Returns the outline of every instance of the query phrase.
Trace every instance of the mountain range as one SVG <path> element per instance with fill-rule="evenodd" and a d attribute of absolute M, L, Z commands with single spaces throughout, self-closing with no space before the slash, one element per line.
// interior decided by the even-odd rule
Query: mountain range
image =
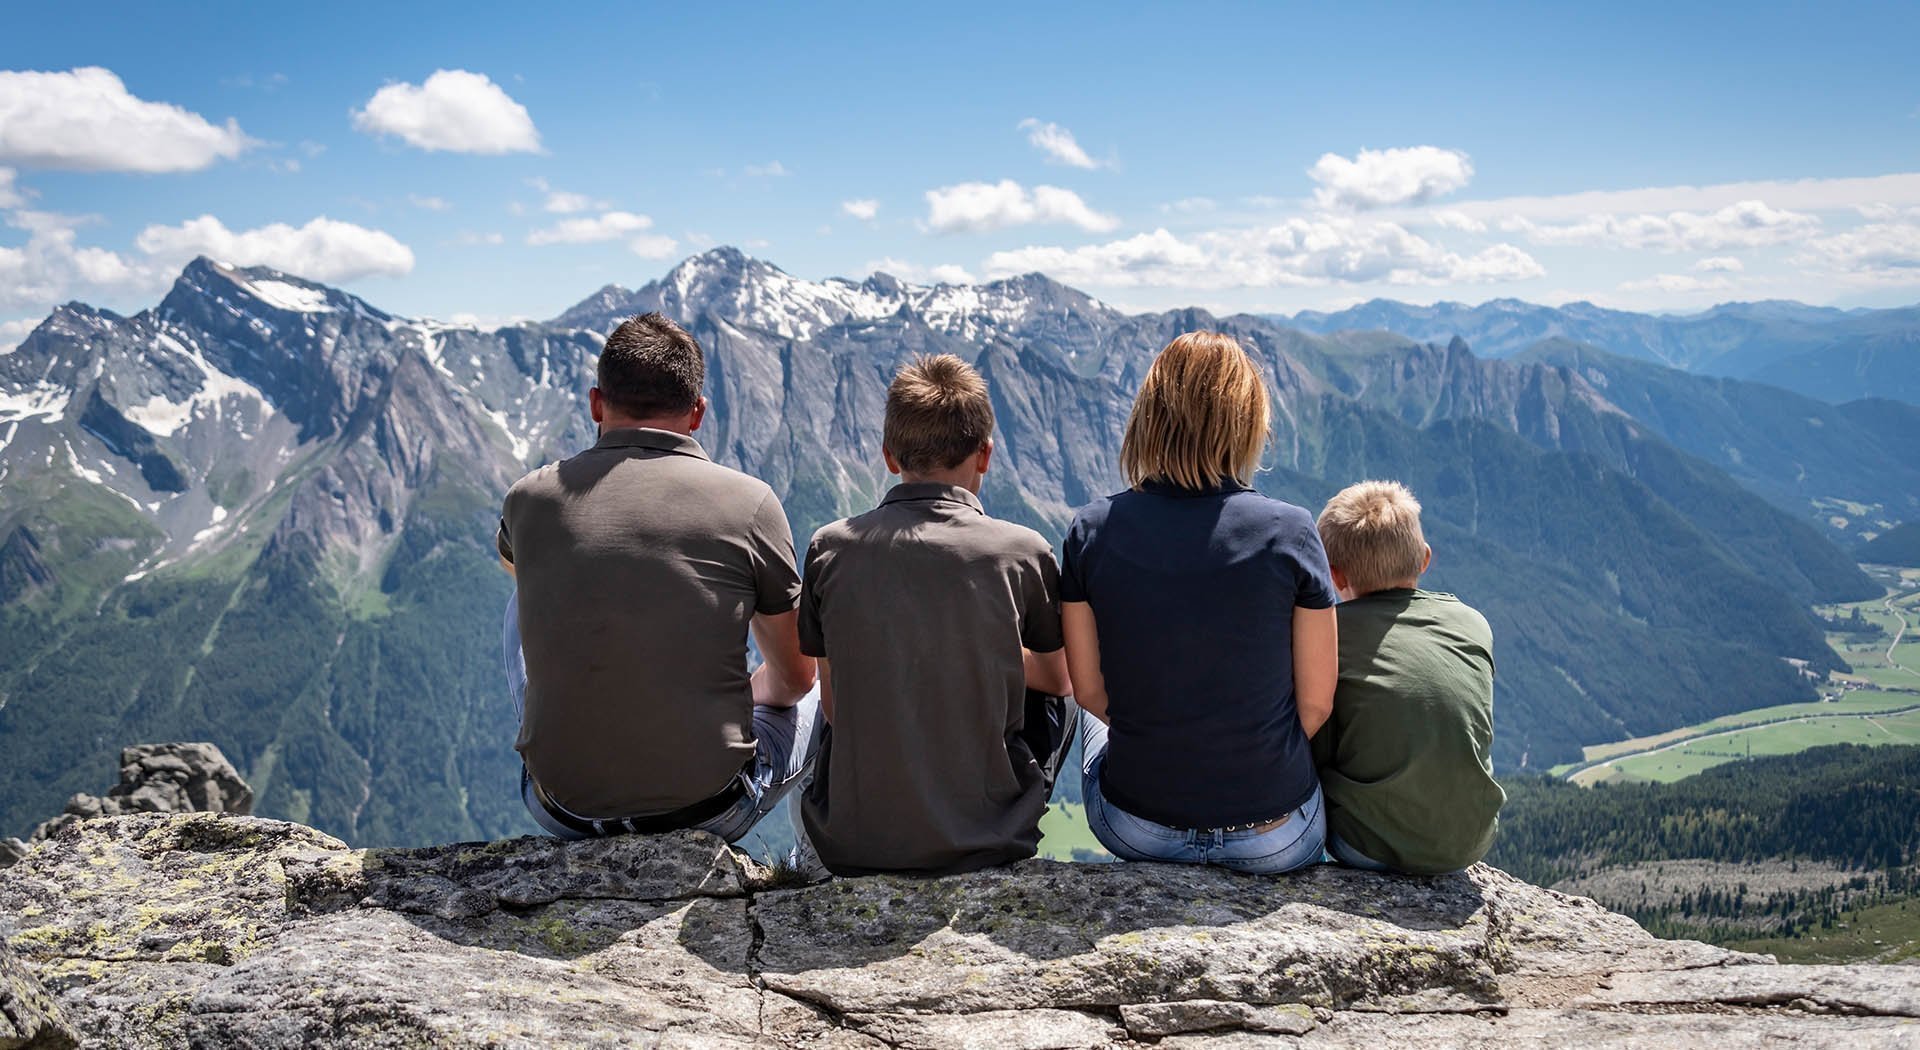
<path fill-rule="evenodd" d="M 801 544 L 820 523 L 869 507 L 889 484 L 877 450 L 886 384 L 901 361 L 921 352 L 955 352 L 976 363 L 993 389 L 1000 452 L 982 494 L 990 511 L 1058 537 L 1075 507 L 1121 486 L 1116 453 L 1131 397 L 1154 353 L 1178 332 L 1211 327 L 1237 336 L 1271 378 L 1277 415 L 1261 489 L 1309 507 L 1362 476 L 1402 477 L 1422 496 L 1437 560 L 1430 585 L 1456 591 L 1487 613 L 1499 640 L 1496 761 L 1505 769 L 1536 768 L 1577 757 L 1580 745 L 1663 730 L 1734 710 L 1812 698 L 1811 674 L 1840 666 L 1807 607 L 1879 593 L 1840 547 L 1920 515 L 1920 407 L 1889 399 L 1836 404 L 1753 382 L 1696 375 L 1558 338 L 1497 359 L 1476 354 L 1464 337 L 1424 340 L 1375 331 L 1316 334 L 1271 319 L 1187 310 L 1131 315 L 1037 274 L 980 285 L 912 285 L 887 276 L 813 282 L 725 247 L 688 259 L 637 291 L 608 285 L 551 321 L 487 330 L 393 316 L 352 295 L 284 273 L 196 259 L 157 306 L 129 317 L 68 303 L 0 359 L 0 749 L 0 833 L 13 833 L 101 779 L 126 739 L 212 739 L 256 786 L 260 812 L 307 822 L 352 841 L 391 845 L 521 832 L 511 718 L 496 668 L 500 617 L 510 584 L 490 550 L 500 497 L 519 473 L 592 443 L 583 400 L 604 335 L 624 316 L 656 308 L 683 322 L 707 350 L 711 413 L 697 436 L 717 461 L 760 475 L 781 495 Z"/>
<path fill-rule="evenodd" d="M 1691 315 L 1653 315 L 1606 309 L 1584 301 L 1551 308 L 1508 298 L 1472 306 L 1451 301 L 1422 306 L 1378 299 L 1334 313 L 1307 311 L 1277 320 L 1314 333 L 1381 329 L 1424 342 L 1463 338 L 1484 356 L 1509 357 L 1550 341 L 1577 343 L 1619 355 L 1707 375 L 1752 379 L 1835 403 L 1874 396 L 1920 403 L 1920 306 L 1875 310 L 1844 310 L 1780 301 L 1723 304 Z"/>

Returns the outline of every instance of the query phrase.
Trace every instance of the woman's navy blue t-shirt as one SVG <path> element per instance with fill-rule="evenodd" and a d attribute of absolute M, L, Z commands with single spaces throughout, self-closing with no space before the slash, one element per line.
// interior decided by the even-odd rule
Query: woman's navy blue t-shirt
<path fill-rule="evenodd" d="M 1276 820 L 1305 804 L 1318 784 L 1314 762 L 1295 707 L 1291 624 L 1295 607 L 1327 609 L 1337 601 L 1321 540 L 1306 510 L 1235 485 L 1202 492 L 1150 482 L 1079 510 L 1063 543 L 1062 600 L 1089 603 L 1095 618 L 1108 702 L 1109 746 L 1100 784 L 1105 797 L 1130 814 L 1177 828 L 1211 828 Z"/>

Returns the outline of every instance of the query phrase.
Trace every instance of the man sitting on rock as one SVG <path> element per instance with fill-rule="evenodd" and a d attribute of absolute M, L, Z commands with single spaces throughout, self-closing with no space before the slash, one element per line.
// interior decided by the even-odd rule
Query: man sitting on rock
<path fill-rule="evenodd" d="M 1060 628 L 1059 574 L 1049 543 L 1033 530 L 988 516 L 977 495 L 992 454 L 993 412 L 984 380 L 958 357 L 940 354 L 903 367 L 889 389 L 883 429 L 884 461 L 902 479 L 872 511 L 822 527 L 809 545 L 800 615 L 802 646 L 819 661 L 823 710 L 829 723 L 817 771 L 801 802 L 806 833 L 824 865 L 835 874 L 960 872 L 1032 857 L 1040 837 L 1038 825 L 1076 723 L 1078 708 L 1060 697 L 1070 690 Z"/>
<path fill-rule="evenodd" d="M 1317 522 L 1340 603 L 1337 607 L 1339 673 L 1331 717 L 1312 740 L 1328 812 L 1328 851 L 1340 864 L 1370 870 L 1439 875 L 1480 861 L 1491 845 L 1504 792 L 1492 775 L 1493 638 L 1485 617 L 1454 596 L 1416 587 L 1433 558 L 1420 523 L 1420 505 L 1406 486 L 1391 481 L 1368 481 L 1348 487 L 1328 502 Z"/>
<path fill-rule="evenodd" d="M 818 710 L 814 661 L 799 651 L 795 609 L 800 590 L 790 529 L 780 502 L 764 482 L 713 463 L 693 436 L 706 414 L 704 353 L 690 334 L 657 313 L 624 322 L 605 342 L 589 404 L 601 437 L 593 449 L 526 475 L 506 495 L 498 536 L 499 553 L 518 584 L 503 629 L 506 673 L 521 721 L 516 747 L 523 757 L 522 798 L 541 828 L 565 838 L 697 828 L 737 841 L 792 788 L 809 767 Z M 748 673 L 749 630 L 766 662 Z"/>

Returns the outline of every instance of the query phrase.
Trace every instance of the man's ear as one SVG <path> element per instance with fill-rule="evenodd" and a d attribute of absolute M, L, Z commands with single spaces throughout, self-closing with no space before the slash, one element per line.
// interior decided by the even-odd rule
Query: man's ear
<path fill-rule="evenodd" d="M 882 450 L 883 454 L 883 458 L 888 470 L 891 474 L 900 475 L 904 470 L 891 451 L 883 446 Z"/>
<path fill-rule="evenodd" d="M 992 440 L 990 438 L 981 445 L 976 457 L 975 466 L 976 472 L 983 475 L 988 471 L 994 447 Z"/>
<path fill-rule="evenodd" d="M 602 423 L 604 416 L 604 398 L 600 389 L 596 386 L 591 388 L 589 393 L 590 413 L 592 421 L 597 424 Z"/>
<path fill-rule="evenodd" d="M 689 433 L 697 431 L 703 420 L 709 406 L 708 400 L 704 395 L 697 399 L 691 414 L 688 429 Z"/>
<path fill-rule="evenodd" d="M 1422 574 L 1426 573 L 1431 566 L 1433 558 L 1433 552 L 1430 544 L 1425 546 L 1425 555 L 1420 572 Z"/>

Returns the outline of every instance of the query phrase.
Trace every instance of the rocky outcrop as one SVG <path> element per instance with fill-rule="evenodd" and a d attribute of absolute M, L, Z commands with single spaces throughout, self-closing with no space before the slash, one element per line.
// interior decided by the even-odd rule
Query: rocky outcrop
<path fill-rule="evenodd" d="M 0 942 L 0 1050 L 63 1050 L 77 1045 L 77 1036 L 65 1023 L 49 995 L 29 971 Z"/>
<path fill-rule="evenodd" d="M 0 869 L 19 861 L 34 844 L 55 836 L 66 827 L 91 818 L 137 813 L 169 813 L 202 812 L 250 814 L 253 802 L 253 791 L 216 746 L 209 743 L 168 743 L 127 747 L 121 752 L 119 782 L 103 797 L 78 792 L 69 799 L 60 815 L 39 825 L 25 843 L 12 839 L 0 839 Z"/>
<path fill-rule="evenodd" d="M 1698 943 L 1662 941 L 1590 901 L 1534 887 L 1485 867 L 1442 878 L 1387 877 L 1328 867 L 1281 879 L 1163 865 L 1072 865 L 1041 861 L 943 879 L 872 877 L 796 887 L 699 832 L 569 843 L 533 838 L 408 850 L 358 850 L 301 825 L 240 816 L 135 814 L 70 824 L 0 878 L 0 935 L 49 992 L 85 1046 L 753 1046 L 1029 1050 L 1156 1043 L 1282 1046 L 1760 1046 L 1911 1047 L 1920 1041 L 1920 967 L 1791 967 Z"/>

